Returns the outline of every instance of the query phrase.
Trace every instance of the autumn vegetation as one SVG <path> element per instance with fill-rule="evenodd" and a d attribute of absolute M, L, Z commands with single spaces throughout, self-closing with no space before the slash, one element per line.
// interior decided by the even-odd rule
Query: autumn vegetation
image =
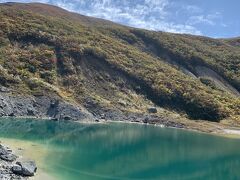
<path fill-rule="evenodd" d="M 174 112 L 188 119 L 218 121 L 230 119 L 240 123 L 240 97 L 218 88 L 207 78 L 195 78 L 184 73 L 181 68 L 187 69 L 191 73 L 196 74 L 196 66 L 203 66 L 213 70 L 239 92 L 240 88 L 240 46 L 237 39 L 214 39 L 206 37 L 157 32 L 131 28 L 106 21 L 73 14 L 56 7 L 39 4 L 5 4 L 0 6 L 0 85 L 10 87 L 19 93 L 27 93 L 31 94 L 42 93 L 57 93 L 64 98 L 83 105 L 90 100 L 103 109 L 118 109 L 128 112 L 145 112 L 147 107 L 155 105 L 164 109 L 168 112 Z"/>

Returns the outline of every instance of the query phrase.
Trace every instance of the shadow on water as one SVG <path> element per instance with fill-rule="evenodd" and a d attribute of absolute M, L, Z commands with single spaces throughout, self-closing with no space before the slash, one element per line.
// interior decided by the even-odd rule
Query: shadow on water
<path fill-rule="evenodd" d="M 46 157 L 47 164 L 59 175 L 60 179 L 69 179 L 73 180 L 81 179 L 90 180 L 113 179 L 131 180 L 134 179 L 230 179 L 236 179 L 240 178 L 240 173 L 239 169 L 240 165 L 240 141 L 235 139 L 231 139 L 174 129 L 160 128 L 159 127 L 131 124 L 116 123 L 104 124 L 83 124 L 71 122 L 58 122 L 41 120 L 23 119 L 0 119 L 0 136 L 4 137 L 38 142 L 55 150 Z"/>

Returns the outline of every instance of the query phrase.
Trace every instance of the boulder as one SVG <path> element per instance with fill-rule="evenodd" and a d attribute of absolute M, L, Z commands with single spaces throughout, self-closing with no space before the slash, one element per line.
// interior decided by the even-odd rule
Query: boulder
<path fill-rule="evenodd" d="M 14 112 L 12 112 L 8 114 L 8 116 L 13 117 L 15 116 Z"/>
<path fill-rule="evenodd" d="M 17 162 L 16 164 L 20 166 L 21 166 L 22 170 L 22 175 L 27 176 L 34 176 L 34 172 L 35 173 L 37 169 L 35 161 L 24 161 L 22 162 Z"/>
<path fill-rule="evenodd" d="M 149 119 L 150 118 L 146 117 L 143 119 L 143 123 L 148 123 Z"/>
<path fill-rule="evenodd" d="M 67 121 L 73 119 L 69 116 L 65 115 L 64 117 L 63 115 L 63 119 Z"/>
<path fill-rule="evenodd" d="M 157 108 L 155 107 L 150 107 L 149 109 L 148 107 L 148 112 L 151 113 L 157 113 Z"/>
<path fill-rule="evenodd" d="M 12 171 L 13 173 L 18 175 L 22 175 L 23 171 L 21 166 L 17 164 L 15 164 L 14 166 L 13 164 Z"/>

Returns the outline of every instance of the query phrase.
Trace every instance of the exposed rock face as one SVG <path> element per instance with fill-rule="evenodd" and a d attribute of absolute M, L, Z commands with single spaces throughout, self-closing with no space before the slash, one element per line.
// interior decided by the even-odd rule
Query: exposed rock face
<path fill-rule="evenodd" d="M 211 69 L 203 66 L 197 66 L 195 69 L 198 77 L 202 77 L 207 78 L 213 81 L 213 82 L 216 86 L 217 87 L 222 90 L 230 93 L 238 97 L 240 96 L 240 94 L 237 89 L 233 87 L 233 86 L 217 73 Z"/>
<path fill-rule="evenodd" d="M 94 118 L 88 112 L 82 108 L 59 99 L 57 97 L 39 96 L 18 96 L 14 95 L 14 96 L 8 93 L 4 92 L 0 92 L 0 117 L 4 116 L 8 116 L 27 117 L 25 116 L 34 117 L 40 117 L 45 118 L 47 117 L 55 119 L 74 120 L 81 120 L 88 119 L 90 120 Z"/>

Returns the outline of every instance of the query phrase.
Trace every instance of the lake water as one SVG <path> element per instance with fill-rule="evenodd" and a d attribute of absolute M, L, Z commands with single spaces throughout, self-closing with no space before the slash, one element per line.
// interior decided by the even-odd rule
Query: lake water
<path fill-rule="evenodd" d="M 115 123 L 101 124 L 84 124 L 69 122 L 57 122 L 41 120 L 21 119 L 8 119 L 0 119 L 0 137 L 6 139 L 12 139 L 24 141 L 39 145 L 39 147 L 47 149 L 47 153 L 44 153 L 43 161 L 40 168 L 54 176 L 59 180 L 103 180 L 107 179 L 116 180 L 157 180 L 162 179 L 166 180 L 191 179 L 216 179 L 220 180 L 233 179 L 240 179 L 240 140 L 221 137 L 175 129 L 161 128 L 160 127 L 134 124 Z M 39 152 L 32 152 L 34 157 Z"/>

